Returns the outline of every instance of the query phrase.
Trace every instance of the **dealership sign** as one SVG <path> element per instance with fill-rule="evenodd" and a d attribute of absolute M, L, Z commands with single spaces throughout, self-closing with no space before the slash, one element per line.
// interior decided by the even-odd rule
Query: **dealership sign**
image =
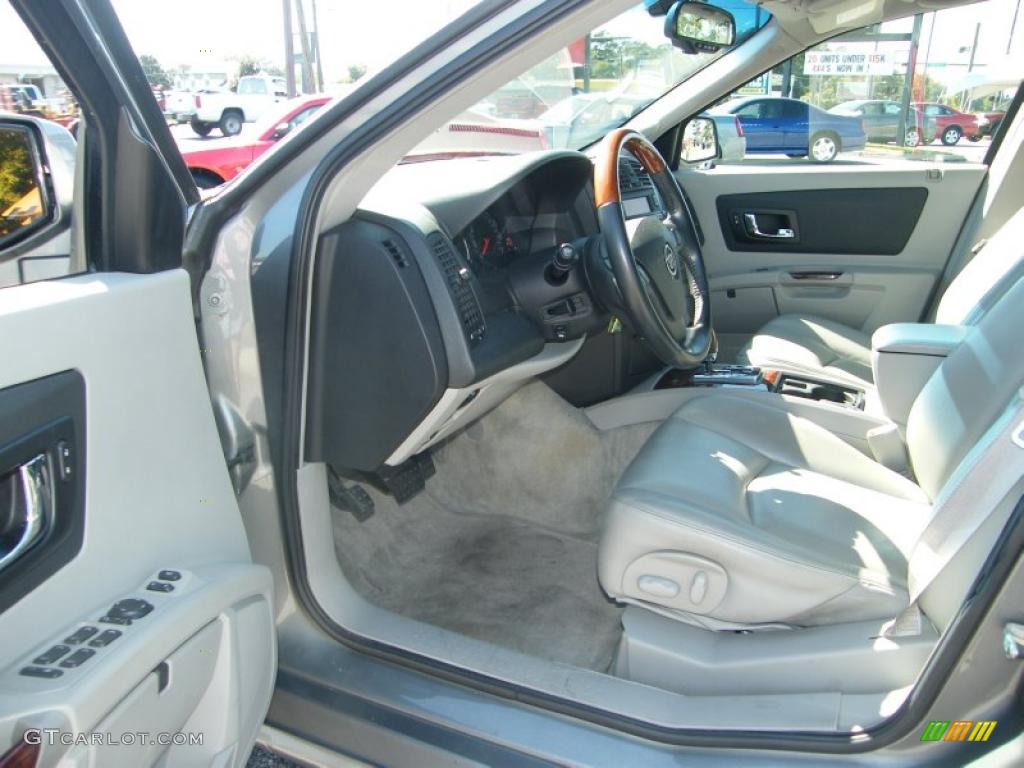
<path fill-rule="evenodd" d="M 895 63 L 890 55 L 884 52 L 868 52 L 862 53 L 848 52 L 810 51 L 805 54 L 804 65 L 804 74 L 812 76 L 837 75 L 889 75 L 895 73 Z"/>

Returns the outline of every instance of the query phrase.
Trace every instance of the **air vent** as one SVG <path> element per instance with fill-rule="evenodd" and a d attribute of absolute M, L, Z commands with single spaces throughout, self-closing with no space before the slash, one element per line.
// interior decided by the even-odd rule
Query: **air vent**
<path fill-rule="evenodd" d="M 642 166 L 639 161 L 632 157 L 620 157 L 618 169 L 620 190 L 624 196 L 638 196 L 637 193 L 647 194 L 655 189 L 653 183 L 648 173 Z"/>
<path fill-rule="evenodd" d="M 474 345 L 483 338 L 486 328 L 482 311 L 471 282 L 469 271 L 460 261 L 450 241 L 438 233 L 432 233 L 428 239 L 429 245 L 442 270 L 448 284 L 451 296 L 454 302 L 467 339 Z"/>
<path fill-rule="evenodd" d="M 408 262 L 404 254 L 397 244 L 392 239 L 385 239 L 382 244 L 391 257 L 392 259 L 399 268 L 404 268 L 408 266 Z"/>

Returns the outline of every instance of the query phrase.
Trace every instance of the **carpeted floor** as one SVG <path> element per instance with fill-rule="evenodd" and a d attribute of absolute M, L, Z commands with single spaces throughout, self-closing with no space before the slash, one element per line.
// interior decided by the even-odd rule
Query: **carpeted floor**
<path fill-rule="evenodd" d="M 621 631 L 619 608 L 605 597 L 596 579 L 596 557 L 601 515 L 613 484 L 652 430 L 648 425 L 605 433 L 597 432 L 583 416 L 540 383 L 528 386 L 434 454 L 437 471 L 426 491 L 400 507 L 392 498 L 367 487 L 376 504 L 376 514 L 362 524 L 347 512 L 335 510 L 335 545 L 345 575 L 369 601 L 400 614 L 540 657 L 602 671 L 610 667 Z"/>

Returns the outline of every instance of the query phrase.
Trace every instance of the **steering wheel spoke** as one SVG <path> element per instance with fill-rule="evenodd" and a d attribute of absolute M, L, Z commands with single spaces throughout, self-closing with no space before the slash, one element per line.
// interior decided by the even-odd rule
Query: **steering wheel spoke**
<path fill-rule="evenodd" d="M 595 169 L 595 202 L 609 260 L 621 297 L 625 314 L 656 355 L 666 364 L 686 368 L 696 367 L 707 356 L 711 342 L 709 289 L 698 239 L 681 190 L 657 149 L 638 132 L 620 128 L 606 136 Z M 632 154 L 651 177 L 667 206 L 669 215 L 663 220 L 653 215 L 627 223 L 623 212 L 618 178 L 619 156 L 624 151 Z"/>

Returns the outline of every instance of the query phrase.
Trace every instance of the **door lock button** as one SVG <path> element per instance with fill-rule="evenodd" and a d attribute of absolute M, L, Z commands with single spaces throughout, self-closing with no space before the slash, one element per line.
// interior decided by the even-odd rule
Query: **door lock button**
<path fill-rule="evenodd" d="M 66 654 L 72 649 L 67 645 L 55 645 L 34 659 L 32 664 L 41 665 L 47 665 L 51 664 Z"/>

